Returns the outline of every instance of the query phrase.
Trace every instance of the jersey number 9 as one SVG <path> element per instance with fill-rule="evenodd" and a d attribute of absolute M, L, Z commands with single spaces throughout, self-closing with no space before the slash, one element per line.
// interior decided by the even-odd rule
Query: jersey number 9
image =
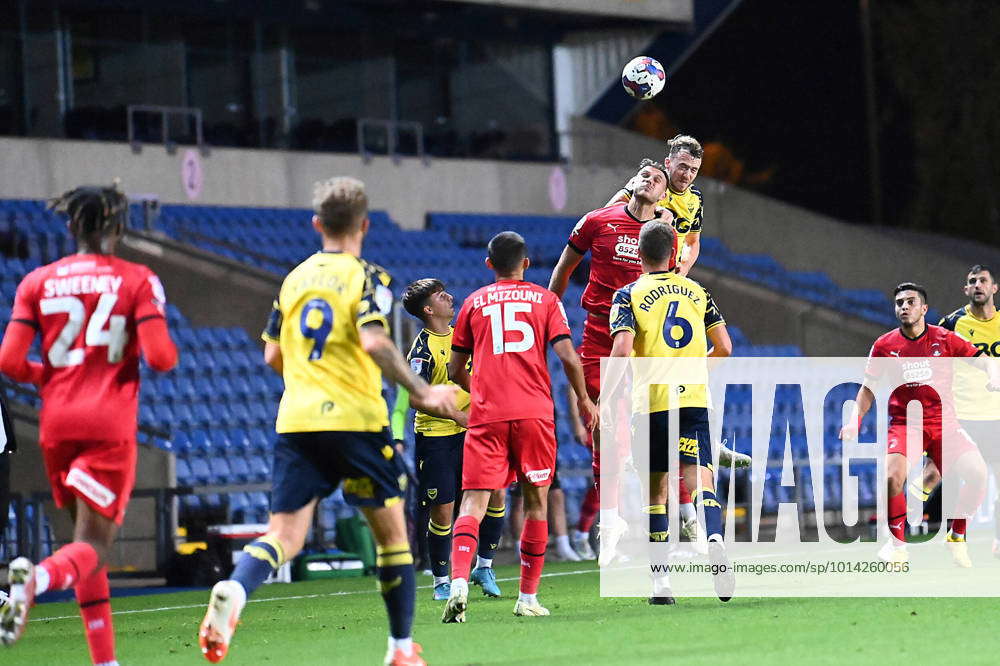
<path fill-rule="evenodd" d="M 329 303 L 322 299 L 314 298 L 307 302 L 302 311 L 300 319 L 300 332 L 304 337 L 313 341 L 314 345 L 308 356 L 308 361 L 317 361 L 321 359 L 326 341 L 333 327 L 333 311 Z"/>

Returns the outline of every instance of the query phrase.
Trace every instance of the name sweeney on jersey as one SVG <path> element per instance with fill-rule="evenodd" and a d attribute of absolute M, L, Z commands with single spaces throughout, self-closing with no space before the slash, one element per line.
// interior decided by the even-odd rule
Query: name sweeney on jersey
<path fill-rule="evenodd" d="M 44 281 L 44 298 L 72 295 L 91 294 L 117 293 L 123 281 L 122 276 L 112 275 L 78 275 L 70 277 L 51 278 Z"/>
<path fill-rule="evenodd" d="M 683 296 L 689 299 L 694 303 L 700 302 L 700 297 L 692 292 L 689 288 L 679 285 L 662 285 L 644 296 L 638 307 L 646 313 L 655 303 L 660 298 L 667 295 L 678 295 Z"/>
<path fill-rule="evenodd" d="M 543 294 L 532 290 L 515 289 L 487 292 L 485 300 L 481 294 L 473 299 L 473 307 L 479 308 L 492 303 L 511 300 L 532 302 L 541 304 L 543 301 Z"/>

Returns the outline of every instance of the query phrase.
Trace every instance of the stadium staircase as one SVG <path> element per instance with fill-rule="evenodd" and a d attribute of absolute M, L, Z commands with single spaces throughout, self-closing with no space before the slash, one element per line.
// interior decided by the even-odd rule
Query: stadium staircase
<path fill-rule="evenodd" d="M 139 422 L 171 434 L 153 439 L 156 445 L 176 455 L 177 484 L 196 488 L 265 483 L 269 477 L 274 418 L 282 381 L 263 366 L 255 329 L 225 323 L 225 310 L 194 307 L 186 313 L 172 303 L 168 309 L 169 326 L 182 353 L 179 369 L 166 375 L 155 375 L 144 367 Z M 498 230 L 515 229 L 528 239 L 533 264 L 525 278 L 545 284 L 576 218 L 431 213 L 426 231 L 401 231 L 384 212 L 371 212 L 372 229 L 365 246 L 365 257 L 389 268 L 399 287 L 429 274 L 443 279 L 459 302 L 492 278 L 483 263 L 483 245 Z M 201 258 L 241 266 L 276 289 L 283 274 L 316 249 L 316 238 L 308 224 L 309 210 L 165 205 L 156 226 L 170 239 L 203 251 Z M 736 255 L 715 239 L 704 238 L 699 264 L 773 291 L 811 299 L 851 315 L 861 314 L 884 326 L 892 304 L 879 292 L 841 289 L 827 274 L 788 271 L 769 255 Z M 75 250 L 62 221 L 36 200 L 0 200 L 0 327 L 6 327 L 16 286 L 27 271 Z M 589 451 L 574 441 L 568 419 L 568 390 L 562 371 L 553 366 L 560 473 L 571 513 L 589 486 Z M 266 520 L 267 495 L 261 490 L 186 495 L 181 502 L 181 522 L 210 514 L 236 523 Z M 750 399 L 735 393 L 726 400 L 725 437 L 740 450 L 749 451 Z M 736 356 L 797 356 L 803 354 L 796 345 L 753 345 L 737 326 L 729 325 Z M 585 264 L 575 275 L 565 298 L 571 328 L 579 335 L 585 314 L 578 304 L 587 270 Z M 320 504 L 319 526 L 328 537 L 336 519 L 350 512 L 339 493 Z M 792 490 L 771 479 L 765 485 L 765 511 L 773 512 Z M 874 468 L 862 467 L 862 500 L 874 502 Z M 834 431 L 825 433 L 825 450 L 830 461 L 839 460 L 840 446 Z M 797 459 L 805 457 L 805 432 L 792 432 L 791 443 Z M 773 447 L 783 445 L 783 431 L 770 434 Z M 408 419 L 407 437 L 412 443 L 412 419 Z M 839 474 L 840 466 L 830 466 L 825 474 Z M 141 210 L 134 209 L 132 219 L 140 219 Z M 171 288 L 164 267 L 159 272 Z M 415 323 L 404 319 L 415 334 Z M 779 403 L 780 411 L 792 403 Z"/>

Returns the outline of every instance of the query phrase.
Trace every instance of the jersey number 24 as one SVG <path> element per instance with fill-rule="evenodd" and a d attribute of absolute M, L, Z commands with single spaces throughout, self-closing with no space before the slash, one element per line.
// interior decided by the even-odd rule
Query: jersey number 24
<path fill-rule="evenodd" d="M 86 317 L 86 309 L 83 302 L 75 296 L 65 296 L 39 300 L 39 305 L 42 315 L 48 315 L 64 313 L 68 315 L 67 321 L 48 351 L 48 358 L 52 367 L 58 368 L 82 365 L 85 355 L 85 347 L 69 349 L 77 338 Z M 102 294 L 88 322 L 84 341 L 86 347 L 107 346 L 107 363 L 116 363 L 122 360 L 124 347 L 128 337 L 125 327 L 127 318 L 123 315 L 112 315 L 111 312 L 118 298 L 116 294 Z"/>

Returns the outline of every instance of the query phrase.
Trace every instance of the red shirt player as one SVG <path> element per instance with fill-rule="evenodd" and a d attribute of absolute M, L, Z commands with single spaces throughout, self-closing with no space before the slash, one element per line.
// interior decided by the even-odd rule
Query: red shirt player
<path fill-rule="evenodd" d="M 888 522 L 892 539 L 879 553 L 886 561 L 905 562 L 908 558 L 905 546 L 907 451 L 906 431 L 907 405 L 917 400 L 922 406 L 922 449 L 942 473 L 953 468 L 965 482 L 960 490 L 959 501 L 961 511 L 974 511 L 985 493 L 986 467 L 977 447 L 959 425 L 954 410 L 952 396 L 952 363 L 934 360 L 940 358 L 974 357 L 981 353 L 976 347 L 947 328 L 926 324 L 927 301 L 925 288 L 912 283 L 903 283 L 896 287 L 894 294 L 895 314 L 901 326 L 877 338 L 872 347 L 866 372 L 866 384 L 883 378 L 896 387 L 890 395 L 888 408 L 889 422 L 887 457 Z M 856 398 L 856 413 L 841 431 L 841 439 L 856 439 L 860 421 L 873 405 L 874 392 L 863 384 Z M 885 372 L 889 362 L 874 362 L 875 358 L 917 358 L 921 360 L 898 366 L 901 374 Z M 907 373 L 918 373 L 911 378 L 920 380 L 907 382 Z M 942 452 L 942 443 L 947 443 L 947 451 Z M 993 375 L 992 365 L 985 369 Z"/>
<path fill-rule="evenodd" d="M 34 597 L 44 591 L 75 588 L 94 664 L 116 663 L 107 574 L 105 564 L 134 485 L 137 451 L 136 438 L 140 351 L 153 370 L 166 371 L 176 365 L 177 353 L 166 326 L 163 289 L 156 275 L 146 267 L 110 256 L 123 231 L 129 201 L 114 188 L 82 187 L 68 192 L 55 202 L 56 209 L 69 215 L 68 227 L 81 252 L 32 271 L 18 286 L 11 320 L 0 348 L 0 371 L 17 381 L 38 384 L 42 401 L 39 442 L 57 506 L 75 509 L 75 539 L 36 566 L 22 556 L 10 564 L 11 602 L 0 613 L 0 639 L 9 646 L 22 635 Z M 35 333 L 42 335 L 42 363 L 26 360 Z"/>
<path fill-rule="evenodd" d="M 615 291 L 635 281 L 642 273 L 638 253 L 640 229 L 645 222 L 655 218 L 657 203 L 664 195 L 669 182 L 663 164 L 644 159 L 633 181 L 634 193 L 630 200 L 593 211 L 583 216 L 572 231 L 567 244 L 550 278 L 549 289 L 561 298 L 565 292 L 570 276 L 588 251 L 591 255 L 589 280 L 582 297 L 582 306 L 587 312 L 580 351 L 589 397 L 596 402 L 600 391 L 600 358 L 610 356 L 613 343 L 610 333 L 609 313 Z M 580 512 L 580 520 L 573 542 L 578 551 L 589 552 L 589 533 L 600 504 L 599 485 L 601 478 L 599 431 L 595 430 L 591 442 L 595 484 L 587 494 Z M 624 523 L 618 516 L 617 507 L 606 507 L 602 514 L 602 529 L 623 531 Z M 603 470 L 609 488 L 617 488 L 617 468 Z M 690 494 L 681 486 L 680 501 L 690 506 Z M 676 246 L 671 257 L 676 257 Z M 612 535 L 603 538 L 617 538 Z"/>
<path fill-rule="evenodd" d="M 526 516 L 520 542 L 521 564 L 520 595 L 513 613 L 524 616 L 549 615 L 536 599 L 548 535 L 546 500 L 557 460 L 551 382 L 546 361 L 546 346 L 551 343 L 580 402 L 581 414 L 588 429 L 596 422 L 596 407 L 586 394 L 583 370 L 572 344 L 565 313 L 556 294 L 522 279 L 529 262 L 524 238 L 513 232 L 501 232 L 489 242 L 487 265 L 496 273 L 496 282 L 473 293 L 465 300 L 456 321 L 448 376 L 472 395 L 464 450 L 461 509 L 453 531 L 451 592 L 442 618 L 444 622 L 464 622 L 468 596 L 468 581 L 473 557 L 477 551 L 479 524 L 484 517 L 491 491 L 508 486 L 516 477 L 522 484 Z M 470 377 L 467 366 L 471 354 L 476 372 Z"/>

